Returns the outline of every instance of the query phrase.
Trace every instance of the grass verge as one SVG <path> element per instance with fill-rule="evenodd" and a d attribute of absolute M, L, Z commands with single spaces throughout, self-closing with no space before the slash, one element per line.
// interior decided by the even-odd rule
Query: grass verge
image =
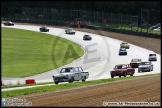
<path fill-rule="evenodd" d="M 143 77 L 150 76 L 160 75 L 160 73 L 156 74 L 151 74 L 139 76 L 128 77 L 114 78 L 102 79 L 90 81 L 83 82 L 79 82 L 64 84 L 60 84 L 52 86 L 44 86 L 31 88 L 27 88 L 22 90 L 4 91 L 1 92 L 1 96 L 4 98 L 18 96 L 30 94 L 35 93 L 45 92 L 48 91 L 59 90 L 64 89 L 73 88 L 81 86 L 85 86 L 98 84 L 111 82 L 116 81 L 125 80 L 130 79 Z"/>
<path fill-rule="evenodd" d="M 1 35 L 2 42 L 1 46 L 2 45 L 1 49 L 2 53 L 1 52 L 2 64 L 2 77 L 25 77 L 34 75 L 49 71 L 49 70 L 54 69 L 59 67 L 70 63 L 76 59 L 82 56 L 83 56 L 84 52 L 82 48 L 77 44 L 69 40 L 52 35 L 44 33 L 37 32 L 26 30 L 11 28 L 2 27 L 2 37 Z"/>

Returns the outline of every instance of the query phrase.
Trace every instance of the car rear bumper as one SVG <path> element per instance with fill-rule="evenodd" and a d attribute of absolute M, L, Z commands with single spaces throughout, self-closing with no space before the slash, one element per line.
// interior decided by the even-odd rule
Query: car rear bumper
<path fill-rule="evenodd" d="M 134 68 L 135 68 L 139 66 L 139 64 L 135 63 L 130 64 L 130 66 Z"/>
<path fill-rule="evenodd" d="M 149 61 L 157 61 L 157 58 L 149 58 Z"/>

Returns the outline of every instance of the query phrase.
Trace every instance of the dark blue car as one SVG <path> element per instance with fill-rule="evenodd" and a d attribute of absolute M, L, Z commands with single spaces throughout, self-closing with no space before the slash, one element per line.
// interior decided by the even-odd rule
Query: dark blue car
<path fill-rule="evenodd" d="M 89 35 L 84 35 L 83 38 L 83 40 L 92 40 L 92 37 Z"/>
<path fill-rule="evenodd" d="M 119 51 L 119 55 L 127 55 L 127 52 L 125 48 L 120 48 Z"/>

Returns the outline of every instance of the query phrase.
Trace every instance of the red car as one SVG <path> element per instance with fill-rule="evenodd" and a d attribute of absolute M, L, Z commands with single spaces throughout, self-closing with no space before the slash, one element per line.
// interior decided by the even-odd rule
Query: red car
<path fill-rule="evenodd" d="M 114 78 L 114 76 L 119 76 L 119 77 L 123 76 L 126 77 L 126 75 L 134 76 L 132 75 L 135 73 L 135 69 L 133 68 L 131 68 L 130 64 L 118 64 L 120 65 L 116 65 L 114 69 L 115 70 L 110 71 L 111 77 L 112 78 Z"/>
<path fill-rule="evenodd" d="M 5 23 L 4 21 L 4 26 L 14 26 L 14 23 L 10 21 L 6 21 Z"/>

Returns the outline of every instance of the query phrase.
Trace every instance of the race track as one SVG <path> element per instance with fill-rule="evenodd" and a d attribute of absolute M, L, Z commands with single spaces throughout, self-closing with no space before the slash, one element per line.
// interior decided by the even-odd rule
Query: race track
<path fill-rule="evenodd" d="M 139 58 L 143 61 L 147 61 L 148 59 L 148 55 L 155 52 L 153 52 L 143 48 L 130 44 L 130 49 L 127 50 L 128 55 L 126 56 L 119 56 L 118 53 L 120 46 L 121 41 L 119 40 L 114 39 L 97 35 L 95 34 L 88 33 L 76 31 L 76 34 L 74 35 L 65 34 L 64 29 L 53 28 L 49 27 L 50 31 L 48 32 L 47 33 L 71 40 L 81 45 L 85 51 L 85 55 L 79 59 L 65 66 L 81 66 L 84 70 L 89 72 L 90 74 L 88 80 L 95 80 L 105 78 L 110 78 L 110 72 L 114 67 L 117 64 L 129 64 L 132 58 Z M 36 80 L 36 82 L 49 82 L 53 81 L 52 76 L 53 75 L 59 72 L 59 71 L 61 67 L 60 68 L 48 71 L 44 73 L 38 75 L 22 78 L 3 78 L 2 76 L 2 80 L 14 80 L 23 79 L 21 80 L 29 79 L 31 78 Z M 161 71 L 161 64 L 160 59 L 161 61 L 161 55 L 157 54 L 157 61 L 153 62 L 152 62 L 154 66 L 154 70 L 150 72 L 148 72 L 138 73 L 137 67 L 134 76 L 147 74 L 160 73 Z M 37 31 L 39 32 L 39 27 L 41 26 L 21 25 L 17 25 L 13 26 L 5 26 L 6 27 L 16 28 Z M 84 41 L 83 39 L 83 35 L 85 34 L 89 34 L 93 37 L 91 41 Z M 1 27 L 4 27 L 2 24 Z"/>

